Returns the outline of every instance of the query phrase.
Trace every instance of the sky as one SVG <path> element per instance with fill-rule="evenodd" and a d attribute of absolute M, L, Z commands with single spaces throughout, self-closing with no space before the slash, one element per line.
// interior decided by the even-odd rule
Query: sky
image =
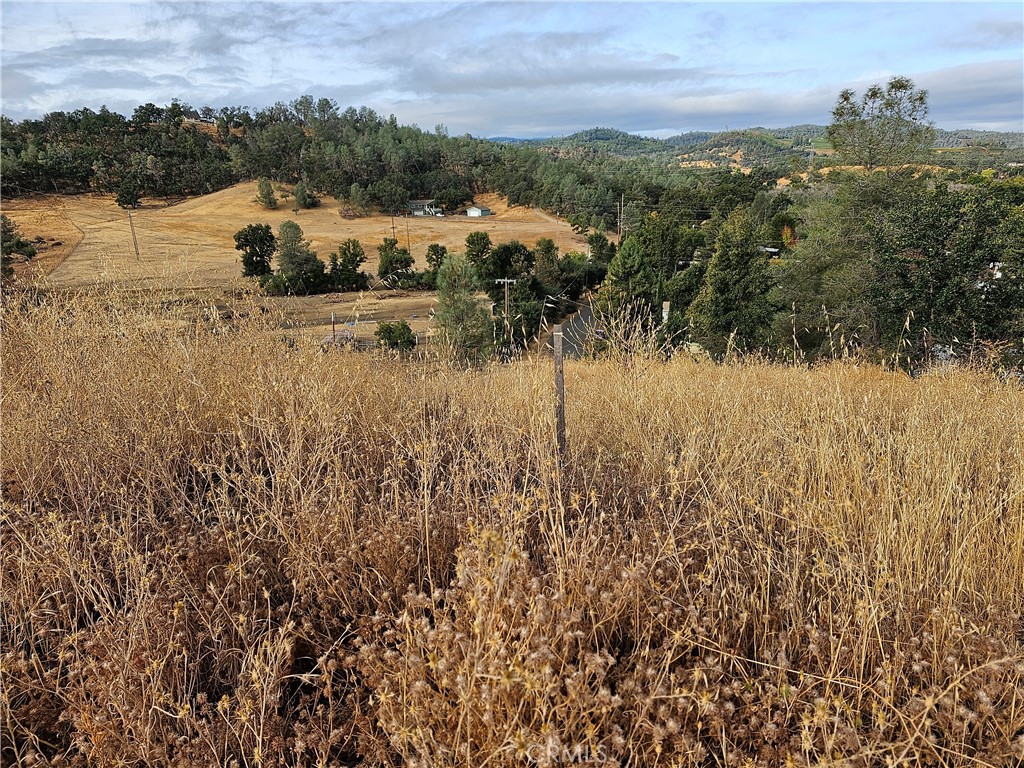
<path fill-rule="evenodd" d="M 9 2 L 2 0 L 2 114 L 17 121 L 55 111 L 105 107 L 127 115 L 144 102 L 167 105 L 175 98 L 196 107 L 246 106 L 255 109 L 307 95 L 335 100 L 341 108 L 363 105 L 428 130 L 443 124 L 451 135 L 538 137 L 565 135 L 585 128 L 610 127 L 659 138 L 686 131 L 828 122 L 838 94 L 904 75 L 929 92 L 930 120 L 945 129 L 1024 130 L 1024 6 L 1020 2 L 692 3 L 546 2 L 477 3 L 141 2 Z"/>

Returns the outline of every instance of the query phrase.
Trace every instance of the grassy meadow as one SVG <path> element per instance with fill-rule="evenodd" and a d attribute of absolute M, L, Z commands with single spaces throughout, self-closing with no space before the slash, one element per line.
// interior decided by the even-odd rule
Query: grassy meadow
<path fill-rule="evenodd" d="M 126 766 L 709 766 L 1010 766 L 1024 756 L 1024 389 L 985 372 L 959 367 L 914 379 L 852 360 L 807 368 L 637 358 L 569 362 L 565 371 L 569 452 L 561 463 L 555 452 L 551 360 L 530 360 L 465 372 L 431 360 L 402 360 L 283 342 L 271 319 L 240 302 L 230 323 L 190 319 L 113 293 L 6 302 L 2 320 L 2 548 L 0 554 L 2 761 L 4 765 Z"/>

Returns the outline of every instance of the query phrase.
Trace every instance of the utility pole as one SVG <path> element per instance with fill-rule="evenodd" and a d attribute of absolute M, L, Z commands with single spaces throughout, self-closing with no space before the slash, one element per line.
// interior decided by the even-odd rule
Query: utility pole
<path fill-rule="evenodd" d="M 411 241 L 409 231 L 409 220 L 410 219 L 406 218 L 407 238 L 407 248 L 411 254 Z"/>
<path fill-rule="evenodd" d="M 510 328 L 509 321 L 509 305 L 510 301 L 509 286 L 511 284 L 516 284 L 518 280 L 509 278 L 501 278 L 495 280 L 495 284 L 504 284 L 504 322 L 506 338 L 506 344 L 509 339 L 510 334 L 509 333 Z"/>
<path fill-rule="evenodd" d="M 396 229 L 396 228 L 394 220 L 394 216 L 392 213 L 391 218 L 391 226 L 393 239 L 397 240 Z"/>
<path fill-rule="evenodd" d="M 132 236 L 137 261 L 141 261 L 141 259 L 132 217 L 130 211 L 127 214 Z"/>

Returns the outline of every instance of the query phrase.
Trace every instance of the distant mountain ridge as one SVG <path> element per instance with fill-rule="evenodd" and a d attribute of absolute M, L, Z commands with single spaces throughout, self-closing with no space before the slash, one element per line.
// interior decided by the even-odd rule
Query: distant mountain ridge
<path fill-rule="evenodd" d="M 662 139 L 633 134 L 613 128 L 598 127 L 581 131 L 566 136 L 527 139 L 507 136 L 491 137 L 486 140 L 496 143 L 523 144 L 553 148 L 585 147 L 598 151 L 605 151 L 626 156 L 661 153 L 698 146 L 711 141 L 720 143 L 728 137 L 735 139 L 755 137 L 768 137 L 784 142 L 793 142 L 789 147 L 826 142 L 827 125 L 801 124 L 781 128 L 755 127 L 721 131 L 690 131 Z M 937 128 L 935 146 L 939 148 L 949 148 L 979 146 L 1013 149 L 1024 149 L 1024 132 L 1007 132 L 967 129 L 948 130 Z"/>

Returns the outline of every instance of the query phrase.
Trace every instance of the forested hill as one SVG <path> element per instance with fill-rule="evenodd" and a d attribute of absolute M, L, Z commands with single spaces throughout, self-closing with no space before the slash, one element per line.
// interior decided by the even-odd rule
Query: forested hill
<path fill-rule="evenodd" d="M 582 131 L 563 137 L 553 137 L 537 139 L 518 139 L 505 137 L 489 139 L 494 142 L 509 144 L 522 144 L 555 150 L 568 155 L 584 153 L 594 154 L 603 152 L 623 157 L 648 156 L 671 153 L 672 147 L 662 140 L 632 134 L 616 129 L 600 127 Z"/>
<path fill-rule="evenodd" d="M 340 110 L 332 100 L 305 98 L 253 112 L 244 108 L 204 109 L 202 114 L 178 102 L 165 107 L 143 104 L 128 118 L 103 108 L 50 113 L 39 119 L 16 123 L 4 118 L 0 135 L 0 170 L 4 197 L 30 193 L 74 194 L 91 191 L 115 194 L 130 205 L 138 196 L 171 199 L 206 193 L 245 179 L 265 178 L 289 184 L 302 180 L 311 192 L 343 199 L 358 209 L 402 210 L 410 199 L 432 197 L 447 209 L 459 207 L 481 191 L 503 192 L 512 204 L 539 205 L 593 226 L 606 227 L 616 216 L 616 203 L 623 196 L 653 206 L 671 182 L 649 163 L 635 164 L 617 159 L 593 164 L 582 159 L 559 158 L 530 146 L 505 146 L 467 136 L 452 137 L 441 127 L 431 132 L 399 124 L 394 116 L 384 117 L 365 107 Z"/>
<path fill-rule="evenodd" d="M 512 205 L 536 205 L 562 215 L 581 228 L 608 229 L 621 217 L 657 207 L 669 191 L 682 185 L 693 189 L 702 210 L 714 209 L 718 185 L 732 186 L 728 171 L 696 180 L 681 173 L 669 150 L 663 163 L 637 152 L 624 157 L 626 145 L 653 149 L 668 144 L 605 129 L 588 132 L 589 139 L 620 151 L 555 152 L 532 143 L 510 145 L 464 136 L 449 136 L 442 126 L 429 133 L 363 107 L 340 110 L 332 100 L 303 98 L 253 112 L 243 108 L 204 109 L 202 113 L 177 102 L 165 107 L 143 104 L 128 118 L 103 108 L 50 113 L 39 119 L 16 123 L 4 118 L 0 135 L 0 183 L 4 197 L 33 193 L 75 194 L 89 191 L 113 194 L 128 207 L 143 197 L 173 200 L 214 191 L 241 180 L 263 178 L 284 183 L 302 182 L 313 195 L 332 196 L 358 210 L 401 211 L 411 199 L 432 197 L 447 210 L 458 208 L 482 190 L 503 193 Z M 773 174 L 758 175 L 749 183 L 768 184 Z M 624 213 L 618 210 L 623 198 L 630 204 Z"/>
<path fill-rule="evenodd" d="M 643 157 L 662 162 L 681 161 L 684 165 L 720 167 L 749 167 L 753 165 L 770 165 L 782 170 L 788 168 L 792 157 L 807 157 L 810 150 L 827 150 L 826 125 L 802 124 L 780 128 L 757 127 L 716 132 L 692 131 L 662 139 L 640 136 L 609 128 L 596 128 L 575 133 L 568 136 L 537 139 L 520 139 L 508 137 L 491 138 L 493 142 L 511 145 L 525 145 L 541 148 L 562 157 L 593 157 L 604 153 L 624 158 Z M 934 146 L 939 149 L 974 149 L 995 151 L 996 155 L 980 163 L 981 167 L 990 167 L 1000 161 L 1024 160 L 1015 150 L 1024 150 L 1024 133 L 969 130 L 948 130 L 936 129 Z M 963 164 L 964 157 L 947 155 L 938 159 L 939 163 L 953 167 Z M 968 165 L 977 171 L 978 158 L 968 155 L 971 161 Z"/>

